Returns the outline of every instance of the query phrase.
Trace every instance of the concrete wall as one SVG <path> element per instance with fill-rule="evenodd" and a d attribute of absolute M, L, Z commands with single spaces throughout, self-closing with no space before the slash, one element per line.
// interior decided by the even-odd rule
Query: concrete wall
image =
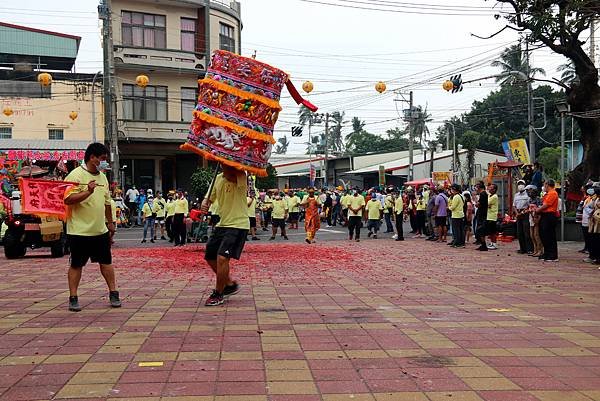
<path fill-rule="evenodd" d="M 0 113 L 0 127 L 12 127 L 12 139 L 48 140 L 48 129 L 64 129 L 64 140 L 83 140 L 92 142 L 92 128 L 91 83 L 60 81 L 53 81 L 51 88 L 52 98 L 0 98 L 0 111 L 7 107 L 12 108 L 13 113 L 10 117 Z M 103 114 L 103 109 L 100 85 L 97 82 L 94 96 L 96 109 L 95 120 L 98 141 L 104 141 Z M 69 118 L 70 111 L 76 111 L 79 115 L 74 121 Z"/>

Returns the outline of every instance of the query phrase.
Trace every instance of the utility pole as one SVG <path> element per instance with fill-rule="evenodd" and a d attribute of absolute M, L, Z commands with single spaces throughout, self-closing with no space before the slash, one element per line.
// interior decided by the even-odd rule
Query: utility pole
<path fill-rule="evenodd" d="M 329 113 L 325 113 L 325 127 L 324 138 L 325 148 L 324 169 L 324 186 L 328 188 L 328 157 L 329 135 Z"/>
<path fill-rule="evenodd" d="M 528 39 L 526 36 L 525 40 L 526 63 L 527 87 L 527 96 L 528 118 L 529 147 L 530 156 L 530 160 L 532 163 L 536 161 L 536 136 L 533 125 L 532 91 L 530 71 L 530 56 Z"/>
<path fill-rule="evenodd" d="M 112 25 L 112 16 L 110 2 L 112 0 L 102 0 L 98 8 L 99 17 L 103 22 L 102 32 L 103 38 L 103 62 L 104 60 L 103 83 L 104 111 L 105 141 L 109 142 L 110 155 L 112 167 L 112 179 L 119 184 L 119 176 L 120 166 L 119 159 L 118 138 L 115 87 L 115 78 L 113 48 Z"/>
<path fill-rule="evenodd" d="M 590 24 L 590 55 L 589 55 L 591 60 L 594 65 L 596 64 L 595 51 L 595 20 L 596 19 L 592 18 Z"/>
<path fill-rule="evenodd" d="M 412 182 L 414 175 L 414 158 L 413 129 L 414 116 L 413 115 L 413 91 L 410 91 L 409 98 L 409 117 L 408 121 L 409 125 L 409 169 L 408 180 Z"/>

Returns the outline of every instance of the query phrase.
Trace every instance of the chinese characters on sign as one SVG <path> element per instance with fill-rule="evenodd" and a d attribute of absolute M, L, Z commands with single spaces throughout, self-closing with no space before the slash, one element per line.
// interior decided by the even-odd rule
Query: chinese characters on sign
<path fill-rule="evenodd" d="M 531 164 L 530 159 L 528 148 L 527 144 L 525 139 L 514 139 L 516 140 L 506 141 L 502 143 L 505 155 L 508 159 L 523 163 L 525 165 Z"/>
<path fill-rule="evenodd" d="M 70 182 L 23 178 L 20 180 L 21 200 L 23 213 L 30 213 L 40 215 L 47 215 L 56 216 L 62 219 L 66 218 L 66 207 L 64 203 L 65 192 L 74 186 L 79 184 Z"/>
<path fill-rule="evenodd" d="M 58 161 L 65 160 L 78 161 L 84 159 L 85 151 L 83 150 L 68 150 L 64 151 L 44 150 L 7 150 L 7 160 L 29 160 L 52 161 Z"/>
<path fill-rule="evenodd" d="M 448 171 L 442 171 L 440 172 L 432 172 L 432 181 L 437 184 L 440 185 L 448 186 L 452 184 L 453 182 L 453 176 L 452 172 Z"/>

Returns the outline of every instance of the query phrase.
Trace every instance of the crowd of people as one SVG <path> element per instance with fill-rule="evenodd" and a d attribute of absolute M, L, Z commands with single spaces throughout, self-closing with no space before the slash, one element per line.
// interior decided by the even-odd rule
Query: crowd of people
<path fill-rule="evenodd" d="M 593 182 L 589 181 L 582 189 L 584 196 L 578 206 L 576 213 L 576 222 L 581 224 L 584 240 L 584 247 L 579 252 L 589 255 L 583 262 L 600 265 L 600 182 Z"/>

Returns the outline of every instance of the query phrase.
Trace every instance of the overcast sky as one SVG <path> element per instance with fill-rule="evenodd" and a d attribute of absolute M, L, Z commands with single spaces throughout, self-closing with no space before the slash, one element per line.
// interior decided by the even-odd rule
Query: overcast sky
<path fill-rule="evenodd" d="M 495 1 L 471 0 L 309 0 L 242 0 L 242 55 L 250 56 L 256 51 L 258 59 L 289 72 L 299 91 L 303 81 L 311 79 L 316 89 L 307 97 L 320 108 L 320 112 L 344 111 L 348 122 L 355 116 L 367 122 L 366 130 L 383 135 L 387 129 L 404 124 L 397 113 L 407 106 L 395 92 L 413 90 L 415 105 L 427 106 L 434 120 L 430 125 L 431 132 L 435 131 L 441 121 L 469 109 L 473 101 L 482 98 L 497 87 L 493 79 L 466 85 L 461 93 L 453 94 L 441 90 L 441 83 L 454 73 L 462 72 L 464 80 L 485 77 L 498 71 L 489 65 L 507 45 L 516 43 L 518 36 L 511 30 L 488 40 L 477 39 L 470 34 L 489 35 L 503 26 L 503 20 L 492 17 L 502 8 L 491 9 Z M 94 72 L 102 69 L 102 54 L 95 0 L 55 0 L 51 2 L 39 0 L 22 0 L 18 2 L 2 2 L 0 6 L 0 20 L 7 22 L 83 36 L 76 67 L 78 72 Z M 282 104 L 284 108 L 277 126 L 276 137 L 286 134 L 293 142 L 289 153 L 302 153 L 307 137 L 291 138 L 290 129 L 297 121 L 297 107 L 284 89 Z M 532 52 L 532 64 L 545 69 L 548 77 L 559 77 L 555 68 L 566 60 L 544 49 Z M 387 82 L 388 91 L 378 94 L 373 87 L 379 81 Z M 318 126 L 313 132 L 323 131 Z"/>

